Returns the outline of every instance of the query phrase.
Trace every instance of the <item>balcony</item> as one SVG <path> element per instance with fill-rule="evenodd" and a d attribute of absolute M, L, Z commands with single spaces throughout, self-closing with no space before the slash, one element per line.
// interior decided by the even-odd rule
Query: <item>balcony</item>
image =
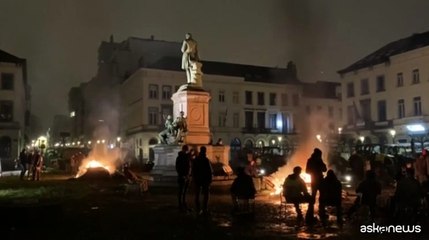
<path fill-rule="evenodd" d="M 248 127 L 244 127 L 246 128 L 242 128 L 242 133 L 247 133 L 256 134 L 265 133 L 265 134 L 274 132 L 276 130 L 273 130 L 269 128 L 264 128 Z"/>
<path fill-rule="evenodd" d="M 393 121 L 393 125 L 397 126 L 398 125 L 406 125 L 412 123 L 420 122 L 424 122 L 429 123 L 429 115 L 422 115 L 418 116 L 411 116 L 398 119 L 394 119 Z"/>

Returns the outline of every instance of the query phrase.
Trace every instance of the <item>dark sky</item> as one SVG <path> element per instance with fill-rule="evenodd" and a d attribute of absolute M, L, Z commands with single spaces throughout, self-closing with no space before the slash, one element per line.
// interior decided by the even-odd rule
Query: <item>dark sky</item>
<path fill-rule="evenodd" d="M 32 89 L 32 111 L 44 121 L 44 126 L 48 127 L 52 122 L 53 114 L 67 114 L 67 93 L 70 88 L 88 80 L 96 74 L 97 48 L 102 40 L 108 40 L 110 35 L 114 35 L 115 41 L 121 41 L 130 36 L 146 38 L 153 34 L 157 40 L 182 41 L 186 32 L 191 32 L 199 44 L 201 56 L 204 60 L 221 61 L 275 67 L 285 67 L 288 61 L 292 60 L 297 63 L 299 77 L 304 81 L 328 80 L 339 81 L 336 71 L 352 63 L 391 41 L 406 37 L 414 33 L 429 31 L 429 0 L 405 0 L 401 1 L 383 0 L 238 0 L 97 0 L 39 0 L 35 1 L 21 0 L 0 0 L 0 49 L 22 58 L 26 58 L 28 62 L 28 76 Z"/>

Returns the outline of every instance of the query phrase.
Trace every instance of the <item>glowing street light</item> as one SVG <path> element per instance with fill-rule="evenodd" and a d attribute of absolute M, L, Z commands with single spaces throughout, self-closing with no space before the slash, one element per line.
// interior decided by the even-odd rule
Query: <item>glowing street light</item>
<path fill-rule="evenodd" d="M 342 128 L 340 126 L 338 129 L 338 134 L 341 134 L 342 132 Z"/>
<path fill-rule="evenodd" d="M 117 137 L 117 141 L 120 142 L 121 141 L 121 137 Z"/>
<path fill-rule="evenodd" d="M 318 134 L 317 133 L 316 138 L 319 142 L 322 142 L 322 139 L 320 134 Z"/>
<path fill-rule="evenodd" d="M 395 143 L 395 139 L 396 131 L 393 129 L 392 128 L 389 132 L 392 137 L 392 142 Z"/>
<path fill-rule="evenodd" d="M 360 136 L 359 139 L 361 142 L 362 144 L 364 141 L 365 137 L 364 136 Z"/>

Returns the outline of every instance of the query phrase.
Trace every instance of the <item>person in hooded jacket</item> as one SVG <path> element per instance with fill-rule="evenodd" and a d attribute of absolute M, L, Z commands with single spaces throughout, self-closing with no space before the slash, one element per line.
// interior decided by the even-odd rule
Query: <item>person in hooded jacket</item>
<path fill-rule="evenodd" d="M 311 175 L 311 194 L 312 200 L 309 205 L 308 210 L 306 214 L 306 221 L 307 225 L 312 225 L 315 223 L 314 212 L 314 206 L 316 198 L 317 191 L 320 189 L 320 185 L 324 177 L 323 173 L 327 171 L 326 166 L 322 159 L 322 152 L 319 148 L 315 148 L 311 156 L 307 161 L 306 168 L 306 173 Z"/>
<path fill-rule="evenodd" d="M 326 226 L 328 217 L 326 214 L 325 206 L 334 206 L 336 209 L 337 218 L 337 222 L 338 226 L 342 227 L 343 222 L 342 215 L 342 208 L 341 204 L 342 200 L 342 187 L 341 183 L 338 179 L 333 170 L 329 170 L 326 177 L 322 181 L 320 185 L 319 209 L 319 215 L 323 225 Z"/>
<path fill-rule="evenodd" d="M 192 178 L 195 185 L 195 202 L 196 212 L 199 214 L 208 214 L 208 206 L 210 186 L 212 182 L 213 175 L 213 171 L 211 165 L 210 160 L 207 158 L 206 153 L 207 150 L 205 146 L 201 146 L 200 151 L 197 157 L 193 160 L 192 167 Z M 202 208 L 201 207 L 200 197 L 201 193 L 203 195 Z"/>
<path fill-rule="evenodd" d="M 187 145 L 183 145 L 181 151 L 179 152 L 177 157 L 175 166 L 178 177 L 177 182 L 178 180 L 178 204 L 179 210 L 183 211 L 187 210 L 186 197 L 187 190 L 189 185 L 191 170 L 191 156 L 189 152 L 188 153 L 189 148 Z"/>

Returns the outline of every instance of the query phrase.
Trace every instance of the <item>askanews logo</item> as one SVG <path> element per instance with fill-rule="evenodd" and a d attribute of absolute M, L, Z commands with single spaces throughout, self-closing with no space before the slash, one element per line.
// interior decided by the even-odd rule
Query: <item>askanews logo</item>
<path fill-rule="evenodd" d="M 371 224 L 373 225 L 361 225 L 360 228 L 360 232 L 363 233 L 381 233 L 379 234 L 386 233 L 420 233 L 421 231 L 421 226 L 419 225 L 380 225 L 373 223 Z"/>

